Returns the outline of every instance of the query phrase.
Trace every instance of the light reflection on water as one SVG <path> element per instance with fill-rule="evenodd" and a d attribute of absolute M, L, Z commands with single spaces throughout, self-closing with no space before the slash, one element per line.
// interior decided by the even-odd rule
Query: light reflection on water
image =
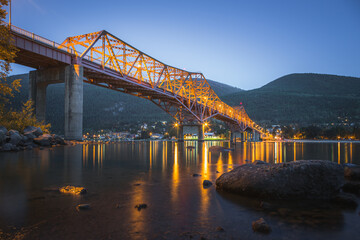
<path fill-rule="evenodd" d="M 308 159 L 322 159 L 340 163 L 360 163 L 360 143 L 291 143 L 277 142 L 237 143 L 235 147 L 228 142 L 207 142 L 199 143 L 190 141 L 184 143 L 154 141 L 150 142 L 125 142 L 110 144 L 87 144 L 39 150 L 0 154 L 0 229 L 5 229 L 9 226 L 26 227 L 46 221 L 40 228 L 42 232 L 48 232 L 57 238 L 84 238 L 95 239 L 104 238 L 104 231 L 112 232 L 112 237 L 126 239 L 156 239 L 169 233 L 169 238 L 178 239 L 180 233 L 188 231 L 209 232 L 210 236 L 218 225 L 227 229 L 224 239 L 239 235 L 253 237 L 249 221 L 264 215 L 253 210 L 245 204 L 239 204 L 237 198 L 222 198 L 213 187 L 207 189 L 202 187 L 202 180 L 207 179 L 214 183 L 217 177 L 235 167 L 249 161 L 262 160 L 271 163 L 278 163 Z M 44 188 L 68 185 L 85 186 L 89 191 L 88 195 L 77 197 L 65 196 L 44 192 Z M 343 233 L 343 225 L 353 222 L 357 215 L 346 215 L 350 220 L 344 219 L 341 212 L 336 212 L 340 216 L 333 225 L 338 234 L 354 234 L 349 228 Z M 76 205 L 85 202 L 93 206 L 93 210 L 80 214 L 74 210 Z M 216 145 L 234 148 L 232 152 L 210 152 L 211 147 Z M 289 226 L 283 226 L 280 231 L 274 230 L 272 236 L 282 237 L 282 231 L 297 232 Z M 137 211 L 133 206 L 147 202 L 148 209 Z M 278 224 L 278 220 L 269 216 L 264 216 L 273 224 Z M 73 233 L 75 227 L 83 230 Z M 200 177 L 192 177 L 194 173 L 200 174 Z M 237 228 L 233 227 L 233 222 L 237 222 Z M 360 227 L 354 224 L 350 229 Z M 44 238 L 50 237 L 44 233 Z M 189 150 L 189 146 L 196 147 Z M 88 235 L 83 235 L 88 230 Z"/>

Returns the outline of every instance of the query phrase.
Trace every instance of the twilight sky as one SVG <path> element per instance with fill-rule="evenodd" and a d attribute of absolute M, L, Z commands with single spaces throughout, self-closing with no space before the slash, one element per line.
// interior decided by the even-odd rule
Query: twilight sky
<path fill-rule="evenodd" d="M 60 43 L 67 37 L 97 31 L 104 29 L 146 53 L 170 65 L 204 73 L 206 78 L 245 89 L 257 88 L 281 76 L 292 73 L 324 73 L 360 77 L 360 0 L 255 0 L 249 1 L 241 0 L 183 0 L 179 1 L 143 0 L 128 1 L 116 0 L 82 0 L 12 0 L 12 23 L 19 27 Z M 29 72 L 29 68 L 13 65 L 13 74 Z"/>

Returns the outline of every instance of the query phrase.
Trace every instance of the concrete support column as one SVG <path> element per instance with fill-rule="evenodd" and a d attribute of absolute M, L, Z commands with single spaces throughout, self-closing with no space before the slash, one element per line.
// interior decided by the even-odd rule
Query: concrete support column
<path fill-rule="evenodd" d="M 179 124 L 178 128 L 177 129 L 177 141 L 179 142 L 183 142 L 184 140 L 183 125 L 184 124 Z"/>
<path fill-rule="evenodd" d="M 232 131 L 230 131 L 230 143 L 233 143 L 233 135 L 234 135 Z"/>
<path fill-rule="evenodd" d="M 203 124 L 199 124 L 198 129 L 198 140 L 199 142 L 204 141 L 204 133 Z"/>
<path fill-rule="evenodd" d="M 256 140 L 256 132 L 257 131 L 253 130 L 252 137 L 252 141 L 255 142 Z"/>
<path fill-rule="evenodd" d="M 72 140 L 82 140 L 83 118 L 83 66 L 75 64 L 66 67 L 65 70 L 65 132 L 65 139 Z"/>
<path fill-rule="evenodd" d="M 38 121 L 45 121 L 46 117 L 46 89 L 48 84 L 46 83 L 45 83 L 44 79 L 40 79 L 38 76 L 37 71 L 31 71 L 29 74 L 29 99 L 31 99 L 33 103 L 35 116 Z"/>

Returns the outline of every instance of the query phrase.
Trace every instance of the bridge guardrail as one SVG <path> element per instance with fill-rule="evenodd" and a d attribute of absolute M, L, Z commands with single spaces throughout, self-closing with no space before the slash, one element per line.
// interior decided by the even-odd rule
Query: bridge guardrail
<path fill-rule="evenodd" d="M 66 46 L 62 45 L 50 40 L 35 34 L 26 30 L 25 30 L 13 25 L 11 25 L 11 31 L 25 36 L 31 39 L 56 48 L 71 54 L 76 54 L 76 51 Z"/>

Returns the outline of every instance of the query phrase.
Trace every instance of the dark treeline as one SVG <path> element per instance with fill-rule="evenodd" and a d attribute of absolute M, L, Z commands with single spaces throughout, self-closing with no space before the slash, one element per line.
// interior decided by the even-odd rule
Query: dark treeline
<path fill-rule="evenodd" d="M 331 140 L 346 139 L 360 139 L 360 125 L 352 126 L 338 126 L 324 127 L 311 125 L 304 127 L 299 127 L 287 126 L 281 127 L 281 136 L 288 139 L 293 139 L 291 138 L 300 139 L 327 139 Z"/>

